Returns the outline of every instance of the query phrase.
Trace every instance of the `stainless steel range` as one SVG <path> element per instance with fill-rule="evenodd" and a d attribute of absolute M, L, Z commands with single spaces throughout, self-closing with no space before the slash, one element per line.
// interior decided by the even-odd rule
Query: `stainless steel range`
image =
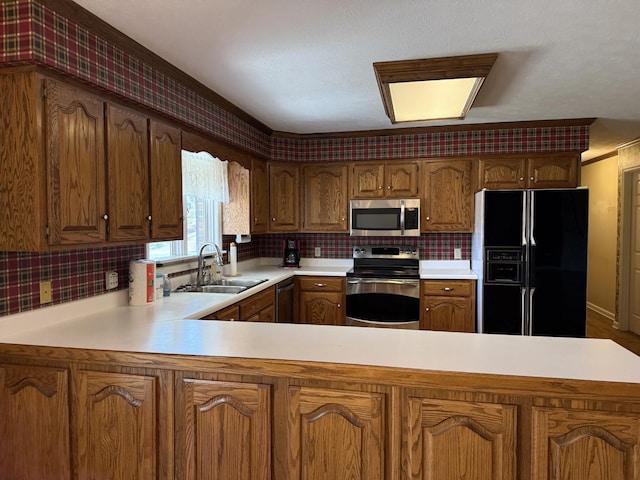
<path fill-rule="evenodd" d="M 375 245 L 373 246 L 357 246 L 353 248 L 354 268 L 347 273 L 346 304 L 346 325 L 358 326 L 419 329 L 419 252 L 416 247 L 391 245 Z"/>

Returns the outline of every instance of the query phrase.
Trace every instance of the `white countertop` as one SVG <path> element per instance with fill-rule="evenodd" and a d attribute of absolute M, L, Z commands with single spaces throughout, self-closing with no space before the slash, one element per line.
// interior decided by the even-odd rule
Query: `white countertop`
<path fill-rule="evenodd" d="M 128 306 L 127 291 L 119 291 L 80 301 L 40 309 L 0 318 L 0 343 L 9 343 L 72 348 L 154 353 L 321 362 L 406 368 L 454 372 L 640 383 L 640 357 L 609 340 L 511 336 L 334 326 L 211 321 L 194 319 L 256 292 L 251 290 L 237 295 L 200 293 L 175 293 L 161 302 L 147 306 Z M 339 265 L 328 271 L 310 265 L 309 270 L 289 271 L 270 266 L 256 266 L 253 270 L 242 272 L 245 277 L 270 279 L 262 285 L 271 285 L 294 274 L 344 275 L 348 268 Z"/>

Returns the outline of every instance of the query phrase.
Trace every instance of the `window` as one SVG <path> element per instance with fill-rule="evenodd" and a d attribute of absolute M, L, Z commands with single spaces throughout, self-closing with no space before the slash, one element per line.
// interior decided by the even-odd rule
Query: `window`
<path fill-rule="evenodd" d="M 213 242 L 221 246 L 222 235 L 221 220 L 222 203 L 228 203 L 229 199 L 227 166 L 228 162 L 219 160 L 206 152 L 195 153 L 182 150 L 182 181 L 184 217 L 184 238 L 181 240 L 151 243 L 147 244 L 147 257 L 156 261 L 176 259 L 186 257 L 197 256 L 200 245 L 206 242 Z"/>

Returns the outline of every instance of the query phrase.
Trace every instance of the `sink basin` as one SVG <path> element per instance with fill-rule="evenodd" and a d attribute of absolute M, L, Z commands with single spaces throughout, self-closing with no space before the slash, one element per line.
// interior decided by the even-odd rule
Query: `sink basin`
<path fill-rule="evenodd" d="M 264 279 L 255 279 L 245 278 L 241 279 L 235 278 L 223 278 L 218 283 L 199 286 L 191 286 L 183 290 L 189 292 L 212 293 L 219 293 L 236 294 L 267 281 Z"/>

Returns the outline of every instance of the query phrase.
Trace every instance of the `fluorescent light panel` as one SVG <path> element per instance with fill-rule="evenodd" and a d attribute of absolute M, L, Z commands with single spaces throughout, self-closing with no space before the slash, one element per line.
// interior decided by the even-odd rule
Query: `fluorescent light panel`
<path fill-rule="evenodd" d="M 482 54 L 454 57 L 446 57 L 430 59 L 397 61 L 393 62 L 378 62 L 373 64 L 386 112 L 392 123 L 458 119 L 464 119 L 484 81 L 497 57 L 497 54 Z"/>

